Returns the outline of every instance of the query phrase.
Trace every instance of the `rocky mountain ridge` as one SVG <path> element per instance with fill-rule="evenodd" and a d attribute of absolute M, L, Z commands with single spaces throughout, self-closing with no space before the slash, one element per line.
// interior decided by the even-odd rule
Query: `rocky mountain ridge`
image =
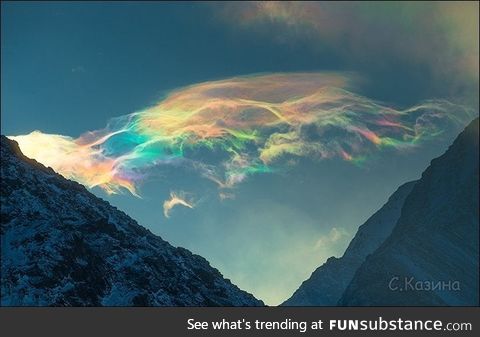
<path fill-rule="evenodd" d="M 138 224 L 124 213 L 89 192 L 82 185 L 66 179 L 35 161 L 27 158 L 22 154 L 16 142 L 1 136 L 1 299 L 2 306 L 256 306 L 264 304 L 250 294 L 241 290 L 226 279 L 203 258 L 184 249 L 174 247 Z"/>
<path fill-rule="evenodd" d="M 475 306 L 479 303 L 479 120 L 475 118 L 464 130 L 444 154 L 433 160 L 418 181 L 405 184 L 396 191 L 385 205 L 360 227 L 356 235 L 341 258 L 331 258 L 316 270 L 283 305 L 357 306 L 392 305 L 420 306 L 424 305 L 441 306 L 450 305 Z"/>

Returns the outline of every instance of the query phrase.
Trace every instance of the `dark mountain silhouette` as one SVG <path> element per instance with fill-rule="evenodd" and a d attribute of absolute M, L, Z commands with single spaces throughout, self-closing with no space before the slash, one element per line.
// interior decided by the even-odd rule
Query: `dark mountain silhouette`
<path fill-rule="evenodd" d="M 389 201 L 360 228 L 343 256 L 338 259 L 333 257 L 315 271 L 283 305 L 353 305 L 362 306 L 385 305 L 478 305 L 479 298 L 479 128 L 478 117 L 460 134 L 444 155 L 433 160 L 422 176 L 420 180 L 403 185 L 390 197 Z"/>
<path fill-rule="evenodd" d="M 359 228 L 355 236 L 350 243 L 343 256 L 339 258 L 333 257 L 329 258 L 323 265 L 316 269 L 308 279 L 302 283 L 302 284 L 289 299 L 282 304 L 285 306 L 335 306 L 353 277 L 356 271 L 365 260 L 367 256 L 375 251 L 385 240 L 391 233 L 400 215 L 401 208 L 406 197 L 410 192 L 415 182 L 410 182 L 403 185 L 389 198 L 388 202 L 362 225 Z"/>
<path fill-rule="evenodd" d="M 132 306 L 255 306 L 264 304 L 226 279 L 203 258 L 182 248 L 176 248 L 139 225 L 124 213 L 87 191 L 82 185 L 64 178 L 50 169 L 22 155 L 17 143 L 1 135 L 1 304 L 5 306 Z"/>
<path fill-rule="evenodd" d="M 479 124 L 478 117 L 460 134 L 444 155 L 433 160 L 406 199 L 399 219 L 392 233 L 379 249 L 369 256 L 356 273 L 339 302 L 340 305 L 432 305 L 477 306 L 479 302 Z"/>

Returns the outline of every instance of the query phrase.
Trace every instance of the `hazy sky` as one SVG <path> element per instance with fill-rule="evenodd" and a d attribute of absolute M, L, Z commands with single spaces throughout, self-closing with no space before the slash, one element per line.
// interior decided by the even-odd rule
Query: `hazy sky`
<path fill-rule="evenodd" d="M 263 3 L 234 4 L 204 3 L 162 3 L 2 2 L 1 133 L 8 135 L 27 134 L 34 130 L 76 138 L 87 131 L 103 129 L 110 119 L 143 110 L 159 102 L 173 90 L 198 83 L 254 74 L 289 73 L 328 73 L 355 79 L 354 92 L 397 109 L 408 108 L 428 99 L 443 99 L 475 109 L 478 103 L 478 3 L 389 4 Z M 431 159 L 443 152 L 462 126 L 458 126 L 410 151 L 381 150 L 364 164 L 356 165 L 336 157 L 326 160 L 317 160 L 308 154 L 296 158 L 287 170 L 251 175 L 227 192 L 233 197 L 220 201 L 217 186 L 210 180 L 184 169 L 166 168 L 152 175 L 139 186 L 140 199 L 128 193 L 109 195 L 96 186 L 92 191 L 128 213 L 141 224 L 174 245 L 185 247 L 203 256 L 234 283 L 271 305 L 281 303 L 330 255 L 340 256 L 358 227 L 384 203 L 400 184 L 418 178 Z M 195 208 L 175 207 L 166 219 L 161 207 L 172 191 L 185 191 Z"/>

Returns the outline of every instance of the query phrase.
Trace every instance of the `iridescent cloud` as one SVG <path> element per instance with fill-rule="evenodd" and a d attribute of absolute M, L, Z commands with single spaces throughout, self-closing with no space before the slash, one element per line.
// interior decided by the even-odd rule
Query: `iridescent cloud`
<path fill-rule="evenodd" d="M 137 186 L 155 169 L 162 166 L 187 167 L 216 183 L 221 190 L 232 188 L 250 175 L 285 170 L 293 157 L 309 157 L 316 159 L 339 158 L 357 164 L 362 164 L 375 153 L 387 149 L 403 151 L 413 148 L 422 142 L 439 136 L 445 129 L 452 126 L 463 127 L 473 116 L 469 110 L 442 100 L 430 100 L 402 111 L 351 92 L 353 81 L 351 75 L 328 73 L 281 73 L 238 77 L 197 84 L 174 91 L 155 106 L 110 121 L 105 129 L 86 133 L 76 139 L 66 136 L 47 134 L 36 131 L 26 135 L 12 137 L 26 155 L 89 187 L 99 186 L 109 193 L 119 193 L 123 188 L 138 196 Z M 166 212 L 176 204 L 186 205 L 172 196 L 171 207 L 167 204 Z"/>

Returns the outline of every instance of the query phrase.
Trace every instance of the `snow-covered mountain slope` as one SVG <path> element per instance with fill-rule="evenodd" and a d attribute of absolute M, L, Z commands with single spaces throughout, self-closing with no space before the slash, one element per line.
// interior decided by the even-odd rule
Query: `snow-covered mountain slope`
<path fill-rule="evenodd" d="M 125 214 L 87 191 L 82 185 L 66 179 L 40 164 L 23 156 L 16 143 L 2 136 L 1 143 L 1 305 L 66 306 L 128 306 L 132 305 L 149 306 L 254 306 L 263 304 L 251 295 L 241 290 L 226 279 L 203 258 L 182 248 L 176 248 L 139 225 Z"/>
<path fill-rule="evenodd" d="M 478 117 L 459 135 L 453 144 L 443 155 L 433 160 L 405 200 L 400 217 L 392 233 L 377 251 L 368 257 L 358 270 L 340 300 L 338 305 L 471 305 L 476 307 L 479 303 L 479 127 Z"/>
<path fill-rule="evenodd" d="M 393 193 L 386 204 L 366 221 L 359 229 L 341 258 L 331 257 L 321 266 L 312 273 L 311 277 L 302 283 L 302 284 L 289 299 L 282 304 L 285 306 L 335 306 L 357 270 L 364 261 L 367 256 L 375 251 L 385 240 L 390 234 L 396 223 L 400 215 L 401 208 L 406 197 L 410 192 L 416 182 L 409 182 L 399 187 L 397 191 Z"/>

